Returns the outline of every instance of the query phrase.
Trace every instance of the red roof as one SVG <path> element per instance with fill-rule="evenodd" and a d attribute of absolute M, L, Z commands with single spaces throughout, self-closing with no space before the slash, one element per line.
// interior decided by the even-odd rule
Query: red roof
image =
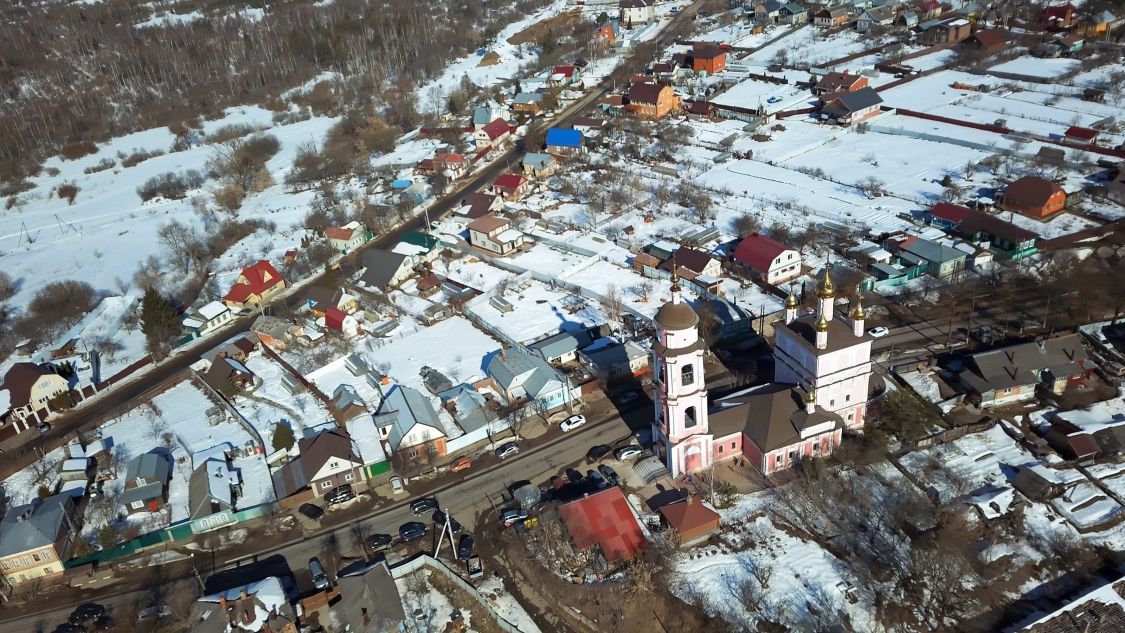
<path fill-rule="evenodd" d="M 1044 9 L 1041 15 L 1041 21 L 1058 20 L 1064 20 L 1076 11 L 1075 7 L 1069 3 L 1066 4 L 1048 7 Z"/>
<path fill-rule="evenodd" d="M 668 524 L 680 534 L 692 534 L 696 531 L 708 528 L 718 529 L 720 521 L 720 515 L 704 505 L 698 497 L 692 497 L 683 502 L 660 506 L 659 511 L 664 517 Z"/>
<path fill-rule="evenodd" d="M 284 281 L 282 277 L 268 261 L 260 260 L 254 264 L 243 269 L 242 273 L 223 300 L 240 303 L 245 302 L 252 294 L 260 295 L 267 291 L 271 288 Z"/>
<path fill-rule="evenodd" d="M 568 78 L 572 77 L 575 71 L 575 66 L 556 66 L 553 70 L 553 74 L 561 74 Z"/>
<path fill-rule="evenodd" d="M 960 224 L 966 218 L 970 211 L 967 207 L 943 202 L 937 204 L 932 208 L 931 213 L 934 217 L 941 218 L 955 224 Z"/>
<path fill-rule="evenodd" d="M 343 325 L 346 315 L 342 310 L 334 307 L 330 307 L 325 312 L 325 327 L 339 331 L 343 331 Z"/>
<path fill-rule="evenodd" d="M 582 550 L 598 545 L 608 562 L 632 558 L 647 545 L 642 530 L 619 487 L 611 487 L 566 504 L 559 508 L 559 513 L 577 549 Z"/>
<path fill-rule="evenodd" d="M 519 188 L 526 180 L 522 175 L 510 173 L 506 173 L 497 177 L 493 184 L 494 187 L 513 191 Z"/>
<path fill-rule="evenodd" d="M 482 129 L 490 140 L 495 140 L 510 132 L 510 129 L 508 123 L 502 119 L 498 118 L 487 124 Z"/>
<path fill-rule="evenodd" d="M 737 261 L 755 270 L 762 271 L 768 271 L 776 258 L 787 250 L 793 250 L 788 246 L 765 236 L 755 233 L 741 240 L 735 250 L 734 256 Z"/>
<path fill-rule="evenodd" d="M 442 154 L 436 154 L 433 160 L 436 162 L 441 162 L 450 165 L 460 163 L 464 161 L 464 156 L 459 153 L 446 153 Z"/>
<path fill-rule="evenodd" d="M 920 4 L 920 9 L 925 11 L 938 10 L 942 10 L 942 4 L 937 0 L 929 0 Z"/>
<path fill-rule="evenodd" d="M 1071 126 L 1066 130 L 1065 135 L 1067 137 L 1076 138 L 1089 141 L 1098 136 L 1099 131 L 1094 129 L 1077 126 Z"/>
<path fill-rule="evenodd" d="M 333 227 L 328 227 L 325 232 L 327 238 L 330 239 L 342 240 L 346 241 L 351 239 L 356 229 L 355 228 Z"/>

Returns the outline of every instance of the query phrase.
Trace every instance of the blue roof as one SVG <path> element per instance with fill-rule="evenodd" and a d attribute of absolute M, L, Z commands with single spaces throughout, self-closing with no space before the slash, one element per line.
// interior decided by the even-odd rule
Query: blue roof
<path fill-rule="evenodd" d="M 580 131 L 572 129 L 554 128 L 548 128 L 546 135 L 546 143 L 548 146 L 569 147 L 580 147 L 582 140 L 582 135 Z"/>

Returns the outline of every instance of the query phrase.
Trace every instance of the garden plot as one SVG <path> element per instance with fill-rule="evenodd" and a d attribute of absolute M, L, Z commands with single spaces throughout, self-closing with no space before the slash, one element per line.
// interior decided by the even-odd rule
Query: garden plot
<path fill-rule="evenodd" d="M 488 294 L 477 297 L 465 306 L 466 310 L 512 341 L 526 343 L 563 331 L 577 330 L 603 323 L 607 320 L 600 306 L 586 301 L 563 290 L 555 289 L 535 280 L 528 280 L 511 286 L 502 297 L 513 309 L 502 311 L 496 308 Z"/>
<path fill-rule="evenodd" d="M 1044 79 L 1054 79 L 1078 69 L 1081 65 L 1080 60 L 1065 58 L 1036 58 L 1024 56 L 988 68 L 989 74 L 1002 73 L 1020 75 Z"/>
<path fill-rule="evenodd" d="M 1051 92 L 1043 92 L 1026 89 L 1005 94 L 1004 100 L 1036 104 L 1050 107 L 1056 114 L 1056 119 L 1070 121 L 1070 117 L 1077 115 L 1097 121 L 1106 118 L 1116 118 L 1121 117 L 1120 109 L 1109 103 L 1100 103 L 1086 100 L 1076 97 L 1055 94 Z"/>
<path fill-rule="evenodd" d="M 1097 68 L 1079 73 L 1070 80 L 1078 86 L 1105 89 L 1112 85 L 1111 75 L 1122 71 L 1121 64 L 1107 64 Z M 1120 92 L 1116 92 L 1118 103 L 1120 103 Z M 1111 99 L 1113 95 L 1108 95 L 1106 99 Z"/>
<path fill-rule="evenodd" d="M 435 271 L 443 274 L 449 279 L 481 292 L 487 292 L 503 281 L 514 275 L 510 272 L 496 267 L 472 255 L 468 255 L 452 260 L 447 264 L 440 261 L 435 263 Z"/>
<path fill-rule="evenodd" d="M 666 279 L 648 279 L 631 270 L 606 261 L 596 260 L 587 266 L 566 276 L 565 280 L 601 297 L 619 296 L 623 307 L 651 319 L 666 297 L 670 296 L 671 282 Z M 587 298 L 588 303 L 594 301 Z"/>
<path fill-rule="evenodd" d="M 1092 483 L 1087 481 L 1080 483 L 1069 490 L 1061 497 L 1051 500 L 1051 505 L 1071 522 L 1079 530 L 1094 530 L 1105 524 L 1118 518 L 1123 509 L 1121 505 L 1109 497 Z"/>
<path fill-rule="evenodd" d="M 59 481 L 59 467 L 66 456 L 62 446 L 48 453 L 27 467 L 20 470 L 5 479 L 0 490 L 0 498 L 5 499 L 8 508 L 29 503 L 39 498 L 39 486 L 45 486 L 52 494 Z"/>
<path fill-rule="evenodd" d="M 1045 136 L 1061 136 L 1071 125 L 1089 126 L 1103 118 L 1095 115 L 1056 108 L 1052 106 L 1016 100 L 990 94 L 976 94 L 959 100 L 957 103 L 933 109 L 932 114 L 978 123 L 991 124 L 998 120 L 1004 120 L 1007 127 L 1015 130 L 1029 132 Z"/>
<path fill-rule="evenodd" d="M 955 89 L 951 87 L 953 83 L 962 83 L 967 85 L 992 84 L 996 83 L 996 79 L 967 73 L 961 71 L 945 70 L 930 75 L 919 77 L 907 83 L 886 90 L 880 93 L 886 106 L 928 112 L 937 107 L 951 103 L 965 97 L 979 93 L 973 91 Z"/>
<path fill-rule="evenodd" d="M 1009 476 L 1014 473 L 1014 467 L 1034 462 L 1033 458 L 997 425 L 982 432 L 969 435 L 933 448 L 911 452 L 897 460 L 900 464 L 942 501 L 948 501 L 988 485 L 999 487 L 1009 487 Z"/>
<path fill-rule="evenodd" d="M 272 437 L 277 424 L 288 422 L 298 439 L 311 433 L 312 429 L 331 421 L 331 415 L 320 400 L 305 392 L 294 394 L 285 387 L 281 380 L 290 373 L 279 364 L 257 350 L 247 358 L 246 365 L 260 381 L 253 391 L 236 395 L 233 401 L 235 407 L 260 434 L 266 447 L 272 447 Z M 289 376 L 290 380 L 296 381 L 296 377 Z M 271 453 L 273 448 L 267 448 Z"/>
<path fill-rule="evenodd" d="M 414 573 L 395 580 L 405 613 L 413 622 L 413 630 L 417 633 L 445 633 L 455 609 L 452 599 L 441 592 L 429 581 L 434 571 L 424 568 Z M 467 630 L 472 630 L 468 603 L 460 605 L 459 611 L 464 618 Z"/>
<path fill-rule="evenodd" d="M 808 107 L 815 104 L 816 98 L 806 89 L 797 88 L 796 82 L 808 80 L 808 73 L 793 70 L 782 73 L 769 73 L 763 68 L 754 68 L 755 73 L 783 77 L 789 80 L 790 84 L 774 84 L 752 78 L 747 78 L 719 95 L 708 99 L 712 104 L 749 108 L 763 107 L 772 112 L 795 108 Z M 729 124 L 734 124 L 741 128 L 745 123 L 731 120 Z"/>
<path fill-rule="evenodd" d="M 873 46 L 870 41 L 865 41 L 860 34 L 850 31 L 845 31 L 829 36 L 821 29 L 806 27 L 751 54 L 743 61 L 764 64 L 770 63 L 779 52 L 784 52 L 790 65 L 806 63 L 812 66 L 818 66 L 828 61 L 860 52 Z M 855 72 L 870 67 L 873 62 L 868 58 L 861 58 L 832 68 L 839 71 L 846 69 Z"/>
<path fill-rule="evenodd" d="M 1042 221 L 1015 213 L 1008 212 L 999 216 L 1023 228 L 1033 231 L 1045 239 L 1049 239 L 1077 232 L 1100 225 L 1093 221 L 1064 212 L 1054 215 L 1046 221 Z"/>
<path fill-rule="evenodd" d="M 356 375 L 347 367 L 348 356 L 343 356 L 306 375 L 305 378 L 330 397 L 337 388 L 342 385 L 349 385 L 364 402 L 368 404 L 372 413 L 378 408 L 382 401 L 382 395 L 379 388 L 367 381 L 367 374 L 363 373 Z"/>

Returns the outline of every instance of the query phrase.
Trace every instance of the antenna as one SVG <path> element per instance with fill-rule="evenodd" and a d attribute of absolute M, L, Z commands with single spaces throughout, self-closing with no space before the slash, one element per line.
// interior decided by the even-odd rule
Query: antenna
<path fill-rule="evenodd" d="M 30 249 L 30 245 L 35 242 L 40 231 L 36 231 L 35 235 L 31 235 L 24 221 L 21 221 L 21 226 L 20 239 L 16 247 L 26 244 L 29 251 Z"/>
<path fill-rule="evenodd" d="M 451 525 L 451 513 L 447 511 L 443 511 L 445 520 L 442 526 L 442 529 L 435 547 L 433 557 L 437 558 L 441 549 L 447 532 L 452 555 L 456 558 L 456 546 L 453 540 L 453 533 Z"/>

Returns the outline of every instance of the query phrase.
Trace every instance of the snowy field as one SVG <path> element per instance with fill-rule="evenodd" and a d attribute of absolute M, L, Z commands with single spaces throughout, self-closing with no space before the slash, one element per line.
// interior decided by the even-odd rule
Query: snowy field
<path fill-rule="evenodd" d="M 990 72 L 1016 74 L 1045 79 L 1053 79 L 1072 71 L 1080 66 L 1081 62 L 1075 59 L 1063 58 L 1037 58 L 1025 56 L 993 66 L 988 69 Z"/>
<path fill-rule="evenodd" d="M 562 331 L 569 331 L 607 322 L 600 305 L 589 304 L 563 291 L 553 289 L 538 281 L 530 280 L 511 287 L 502 297 L 515 308 L 509 312 L 501 312 L 491 302 L 491 296 L 485 295 L 478 297 L 465 306 L 466 310 L 486 322 L 513 341 L 525 343 Z"/>
<path fill-rule="evenodd" d="M 283 386 L 281 379 L 288 373 L 282 366 L 259 351 L 255 351 L 247 358 L 246 365 L 261 382 L 253 391 L 234 397 L 234 406 L 254 427 L 262 437 L 268 452 L 272 452 L 272 437 L 277 424 L 283 422 L 289 423 L 297 438 L 311 434 L 313 429 L 332 422 L 331 415 L 320 400 L 307 393 L 302 392 L 295 395 Z M 326 393 L 331 397 L 331 388 Z"/>
<path fill-rule="evenodd" d="M 754 52 L 745 61 L 763 64 L 768 63 L 780 52 L 784 52 L 790 63 L 806 63 L 812 66 L 818 66 L 826 62 L 860 52 L 873 46 L 872 42 L 864 41 L 861 35 L 853 31 L 844 31 L 826 38 L 824 30 L 810 25 L 797 30 L 786 37 Z M 839 71 L 847 70 L 854 72 L 871 66 L 871 59 L 861 58 L 833 68 Z"/>

